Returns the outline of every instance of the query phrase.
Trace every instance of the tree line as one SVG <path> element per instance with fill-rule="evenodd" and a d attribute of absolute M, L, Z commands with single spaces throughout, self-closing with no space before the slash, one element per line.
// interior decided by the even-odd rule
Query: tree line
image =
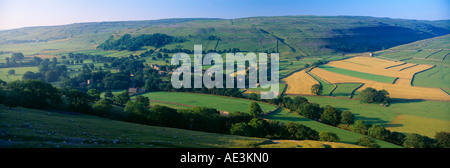
<path fill-rule="evenodd" d="M 173 37 L 165 34 L 156 33 L 154 34 L 144 34 L 134 37 L 133 37 L 129 34 L 124 35 L 120 38 L 116 40 L 114 40 L 114 36 L 110 36 L 107 40 L 98 46 L 97 47 L 97 48 L 105 50 L 122 50 L 135 51 L 140 49 L 141 47 L 146 46 L 153 46 L 157 48 L 172 43 L 178 43 L 183 42 L 186 40 L 185 39 Z"/>

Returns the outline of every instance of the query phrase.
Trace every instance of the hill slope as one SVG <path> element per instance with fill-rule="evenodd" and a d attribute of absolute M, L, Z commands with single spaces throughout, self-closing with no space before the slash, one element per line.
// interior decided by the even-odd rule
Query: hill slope
<path fill-rule="evenodd" d="M 86 39 L 90 47 L 102 43 L 112 34 L 117 37 L 128 33 L 132 35 L 162 33 L 187 39 L 183 43 L 164 46 L 170 49 L 180 45 L 185 48 L 192 49 L 194 44 L 203 44 L 203 50 L 222 50 L 238 48 L 242 51 L 278 52 L 287 57 L 317 55 L 324 55 L 343 52 L 361 52 L 378 50 L 450 33 L 449 21 L 424 21 L 366 17 L 342 16 L 277 16 L 275 17 L 257 17 L 234 19 L 168 19 L 149 21 L 129 21 L 115 22 L 81 23 L 61 26 L 35 27 L 0 31 L 0 44 L 42 43 L 65 39 Z M 8 51 L 8 47 L 0 47 L 0 51 Z"/>
<path fill-rule="evenodd" d="M 10 110 L 0 104 L 0 148 L 9 147 L 14 147 L 41 148 L 39 147 L 52 148 L 58 147 L 67 148 L 102 148 L 106 147 L 121 148 L 196 148 L 231 148 L 236 147 L 243 148 L 259 146 L 262 147 L 305 147 L 309 148 L 313 147 L 318 148 L 330 147 L 337 148 L 353 148 L 358 146 L 349 144 L 313 141 L 286 141 L 280 142 L 262 138 L 245 137 L 230 135 L 210 133 L 163 127 L 149 126 L 107 119 L 99 117 L 76 113 L 58 112 L 54 112 L 30 109 L 20 107 Z"/>

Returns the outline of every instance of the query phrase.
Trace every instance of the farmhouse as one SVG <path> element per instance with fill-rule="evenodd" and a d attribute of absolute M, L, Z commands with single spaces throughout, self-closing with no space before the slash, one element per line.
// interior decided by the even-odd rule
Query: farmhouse
<path fill-rule="evenodd" d="M 145 91 L 145 89 L 141 88 L 130 88 L 129 87 L 128 92 L 130 95 L 141 93 L 144 93 Z"/>

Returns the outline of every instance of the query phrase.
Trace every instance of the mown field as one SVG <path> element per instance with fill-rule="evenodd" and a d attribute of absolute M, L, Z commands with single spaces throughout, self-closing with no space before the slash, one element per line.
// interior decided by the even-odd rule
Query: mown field
<path fill-rule="evenodd" d="M 377 75 L 366 73 L 355 71 L 339 68 L 334 67 L 325 65 L 320 65 L 319 67 L 323 69 L 328 71 L 337 73 L 341 74 L 355 77 L 370 80 L 375 81 L 388 83 L 392 83 L 395 78 L 393 77 Z"/>

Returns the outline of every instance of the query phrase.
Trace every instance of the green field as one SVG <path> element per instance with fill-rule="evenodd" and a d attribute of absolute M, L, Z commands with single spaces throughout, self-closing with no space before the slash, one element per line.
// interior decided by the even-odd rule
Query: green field
<path fill-rule="evenodd" d="M 320 94 L 326 96 L 330 95 L 333 90 L 334 90 L 335 86 L 334 84 L 328 83 L 324 81 L 320 78 L 314 75 L 315 74 L 307 73 L 309 74 L 315 79 L 319 82 L 322 87 L 322 94 Z"/>
<path fill-rule="evenodd" d="M 22 80 L 22 77 L 24 73 L 28 71 L 35 72 L 39 72 L 38 67 L 15 67 L 13 68 L 0 68 L 0 79 L 4 81 L 9 82 L 17 80 Z M 13 75 L 8 75 L 8 71 L 10 70 L 13 69 L 15 70 L 15 74 Z"/>
<path fill-rule="evenodd" d="M 180 92 L 150 92 L 141 95 L 147 97 L 151 100 L 156 100 L 160 101 L 169 102 L 194 106 L 214 108 L 220 111 L 226 111 L 231 113 L 237 111 L 248 112 L 249 106 L 252 101 L 250 100 L 234 98 L 229 97 L 200 94 Z M 276 109 L 276 106 L 264 103 L 258 102 L 264 112 Z"/>
<path fill-rule="evenodd" d="M 360 134 L 359 134 L 349 131 L 335 127 L 330 126 L 301 116 L 290 112 L 287 110 L 279 110 L 276 112 L 272 113 L 264 117 L 271 120 L 276 120 L 281 122 L 283 123 L 292 122 L 302 124 L 315 130 L 319 132 L 322 131 L 329 131 L 335 133 L 341 140 L 341 142 L 355 144 L 360 137 L 365 136 Z M 381 147 L 386 148 L 395 148 L 400 147 L 400 146 L 379 140 L 375 140 Z"/>
<path fill-rule="evenodd" d="M 376 75 L 367 73 L 359 72 L 345 69 L 339 68 L 334 67 L 325 65 L 320 65 L 319 67 L 323 69 L 328 71 L 337 73 L 341 74 L 355 77 L 364 79 L 376 81 L 380 82 L 391 83 L 393 82 L 395 78 L 393 77 L 384 76 L 380 75 Z"/>
<path fill-rule="evenodd" d="M 430 121 L 437 121 L 444 122 L 450 125 L 450 113 L 448 113 L 448 109 L 450 109 L 450 102 L 426 101 L 394 102 L 393 101 L 389 107 L 383 107 L 376 104 L 362 104 L 357 100 L 342 99 L 322 97 L 312 96 L 303 96 L 311 102 L 319 103 L 321 106 L 330 105 L 338 108 L 342 110 L 347 110 L 351 112 L 355 115 L 355 120 L 364 120 L 366 123 L 373 124 L 379 123 L 385 125 L 386 128 L 390 129 L 390 128 L 394 129 L 401 128 L 406 129 L 410 132 L 414 132 L 433 137 L 436 132 L 444 130 L 445 131 L 449 131 L 450 127 L 442 127 L 442 124 L 432 122 Z M 427 124 L 426 126 L 419 123 L 415 125 L 411 124 L 406 125 L 401 123 L 390 123 L 393 121 L 400 115 L 407 115 L 419 117 L 421 118 L 423 124 Z M 426 122 L 428 119 L 430 122 Z"/>
<path fill-rule="evenodd" d="M 350 98 L 352 97 L 352 93 L 354 90 L 362 85 L 361 83 L 338 83 L 336 88 L 331 94 L 331 96 L 341 97 L 345 97 Z"/>
<path fill-rule="evenodd" d="M 425 71 L 419 73 L 414 76 L 414 78 L 413 83 L 412 81 L 413 86 L 436 87 L 443 88 L 450 88 L 450 67 L 445 67 L 437 66 L 432 68 Z"/>

